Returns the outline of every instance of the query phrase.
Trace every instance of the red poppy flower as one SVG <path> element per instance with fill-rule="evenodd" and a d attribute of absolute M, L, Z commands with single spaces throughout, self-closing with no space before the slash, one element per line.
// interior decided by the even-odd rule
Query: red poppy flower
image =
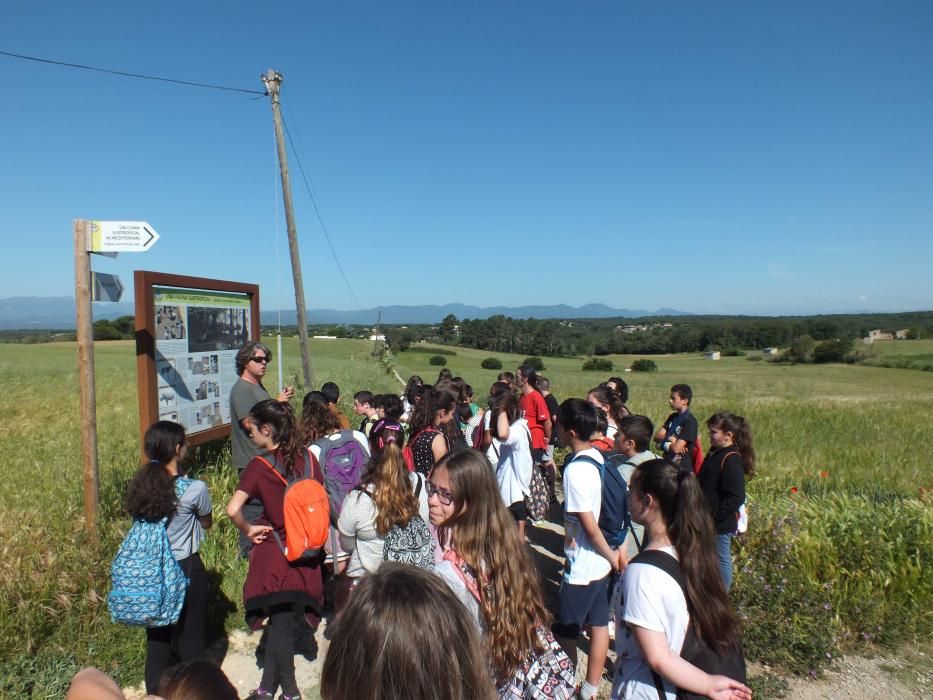
<path fill-rule="evenodd" d="M 791 487 L 790 492 L 792 495 L 797 493 L 798 491 L 798 487 L 794 486 L 795 487 Z"/>
<path fill-rule="evenodd" d="M 829 474 L 829 472 L 827 471 L 821 471 L 820 473 L 820 477 L 826 479 L 824 478 L 828 478 Z"/>

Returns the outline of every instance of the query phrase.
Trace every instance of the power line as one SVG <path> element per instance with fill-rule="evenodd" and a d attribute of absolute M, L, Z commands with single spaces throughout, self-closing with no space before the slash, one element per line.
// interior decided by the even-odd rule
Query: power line
<path fill-rule="evenodd" d="M 309 179 L 306 175 L 299 155 L 296 149 L 286 122 L 283 116 L 282 121 L 286 135 L 297 162 L 302 178 L 325 237 L 331 251 L 337 267 L 354 301 L 359 309 L 363 310 L 361 305 L 354 291 L 344 270 L 328 232 L 317 203 L 310 186 Z"/>
<path fill-rule="evenodd" d="M 58 61 L 50 59 L 24 55 L 0 50 L 0 55 L 23 60 L 99 72 L 125 77 L 165 82 L 187 86 L 226 91 L 231 91 L 263 96 L 267 93 L 255 90 L 209 84 L 168 78 L 164 77 L 139 74 L 80 64 Z"/>

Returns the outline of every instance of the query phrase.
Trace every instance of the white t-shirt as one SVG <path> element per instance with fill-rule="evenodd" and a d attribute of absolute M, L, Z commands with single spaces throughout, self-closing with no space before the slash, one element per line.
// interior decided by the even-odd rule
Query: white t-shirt
<path fill-rule="evenodd" d="M 509 437 L 499 445 L 499 457 L 496 469 L 496 476 L 501 496 L 505 505 L 509 506 L 521 500 L 530 493 L 533 465 L 530 440 L 530 432 L 525 419 L 519 419 L 509 426 Z"/>
<path fill-rule="evenodd" d="M 601 511 L 602 485 L 598 467 L 588 460 L 580 458 L 585 455 L 600 463 L 604 461 L 599 451 L 593 447 L 579 452 L 565 468 L 563 479 L 565 498 L 564 508 L 565 514 L 565 554 L 568 566 L 563 579 L 570 584 L 585 584 L 602 578 L 608 575 L 611 569 L 610 562 L 597 551 L 574 513 L 590 512 L 598 523 Z"/>
<path fill-rule="evenodd" d="M 612 700 L 621 699 L 658 700 L 658 695 L 651 670 L 629 626 L 634 625 L 650 630 L 665 633 L 669 648 L 676 654 L 680 653 L 690 619 L 686 601 L 680 585 L 664 571 L 652 565 L 635 563 L 627 567 L 620 581 L 621 599 L 615 612 L 617 665 L 612 692 Z M 667 700 L 675 700 L 676 688 L 667 679 L 663 679 Z M 660 550 L 676 556 L 674 547 L 665 547 Z"/>
<path fill-rule="evenodd" d="M 367 456 L 370 454 L 370 448 L 368 440 L 364 433 L 356 430 L 352 430 L 354 438 L 363 448 Z M 320 462 L 320 457 L 321 449 L 319 445 L 313 444 L 309 446 L 310 453 Z M 328 440 L 332 442 L 338 441 L 341 436 L 339 431 L 318 439 L 321 440 Z M 321 468 L 323 472 L 323 464 Z"/>

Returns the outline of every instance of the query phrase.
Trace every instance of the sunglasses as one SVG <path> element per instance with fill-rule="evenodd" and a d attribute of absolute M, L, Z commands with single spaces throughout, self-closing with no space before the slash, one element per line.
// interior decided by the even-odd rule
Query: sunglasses
<path fill-rule="evenodd" d="M 426 490 L 429 498 L 436 495 L 439 501 L 442 505 L 449 506 L 453 503 L 453 494 L 446 490 L 437 487 L 430 481 L 426 481 Z"/>
<path fill-rule="evenodd" d="M 265 356 L 256 356 L 258 357 L 253 357 L 249 359 L 254 362 L 267 364 L 269 362 L 269 358 Z"/>

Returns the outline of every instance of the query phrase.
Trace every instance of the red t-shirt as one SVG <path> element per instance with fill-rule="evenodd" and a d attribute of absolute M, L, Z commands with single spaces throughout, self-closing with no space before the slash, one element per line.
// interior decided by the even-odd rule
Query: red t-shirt
<path fill-rule="evenodd" d="M 527 421 L 532 440 L 532 448 L 537 449 L 546 449 L 546 443 L 544 429 L 544 422 L 550 419 L 550 414 L 544 397 L 537 391 L 523 394 L 520 400 L 520 408 L 523 418 Z"/>

